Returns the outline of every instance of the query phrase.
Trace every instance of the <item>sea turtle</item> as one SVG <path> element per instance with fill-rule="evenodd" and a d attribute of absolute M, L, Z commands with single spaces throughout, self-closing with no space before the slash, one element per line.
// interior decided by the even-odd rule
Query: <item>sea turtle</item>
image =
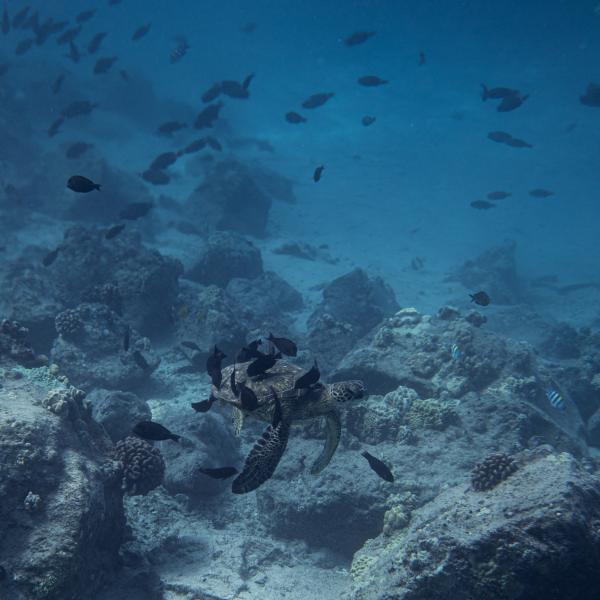
<path fill-rule="evenodd" d="M 328 465 L 338 445 L 341 434 L 341 422 L 338 410 L 339 403 L 364 397 L 366 390 L 364 382 L 355 380 L 329 384 L 317 383 L 305 389 L 294 389 L 294 384 L 305 372 L 302 368 L 284 360 L 280 360 L 262 376 L 251 378 L 247 376 L 246 369 L 250 362 L 235 365 L 235 379 L 238 387 L 243 384 L 250 388 L 258 398 L 258 407 L 251 411 L 243 409 L 240 400 L 231 388 L 231 377 L 234 366 L 225 367 L 222 372 L 222 384 L 219 390 L 214 385 L 211 392 L 215 398 L 231 405 L 236 433 L 238 436 L 246 416 L 270 423 L 247 456 L 243 470 L 232 483 L 232 492 L 241 494 L 249 492 L 257 488 L 271 477 L 287 445 L 290 426 L 293 422 L 325 416 L 326 420 L 327 436 L 324 448 L 313 464 L 311 474 L 318 474 Z M 277 402 L 282 410 L 276 416 Z"/>

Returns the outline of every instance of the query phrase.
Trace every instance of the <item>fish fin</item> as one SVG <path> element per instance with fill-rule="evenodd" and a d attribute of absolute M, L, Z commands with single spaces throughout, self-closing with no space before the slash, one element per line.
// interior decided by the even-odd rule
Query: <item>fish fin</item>
<path fill-rule="evenodd" d="M 483 84 L 480 84 L 482 88 L 482 100 L 485 101 L 487 100 L 488 96 L 488 89 L 486 85 L 482 83 Z"/>
<path fill-rule="evenodd" d="M 255 444 L 246 459 L 243 470 L 232 483 L 232 492 L 236 494 L 247 493 L 254 490 L 270 478 L 273 474 L 286 448 L 289 435 L 289 425 L 282 421 L 275 427 L 269 425 Z"/>
<path fill-rule="evenodd" d="M 176 442 L 178 443 L 181 438 L 182 437 L 176 434 L 171 434 L 171 439 Z"/>
<path fill-rule="evenodd" d="M 338 446 L 341 436 L 341 420 L 338 411 L 331 411 L 325 415 L 326 419 L 327 435 L 324 447 L 321 453 L 314 462 L 311 468 L 311 474 L 316 475 L 320 473 L 329 463 Z"/>
<path fill-rule="evenodd" d="M 241 410 L 236 407 L 232 407 L 232 417 L 234 430 L 234 434 L 238 437 L 240 436 L 243 426 L 244 422 L 244 414 Z"/>

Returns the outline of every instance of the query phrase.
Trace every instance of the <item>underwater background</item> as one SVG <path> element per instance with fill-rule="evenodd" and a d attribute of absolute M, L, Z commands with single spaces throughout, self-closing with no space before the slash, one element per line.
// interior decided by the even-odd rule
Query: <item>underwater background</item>
<path fill-rule="evenodd" d="M 600 183 L 600 3 L 592 1 L 263 1 L 3 0 L 0 11 L 0 598 L 13 600 L 204 599 L 469 600 L 600 599 L 600 210 L 597 206 Z"/>

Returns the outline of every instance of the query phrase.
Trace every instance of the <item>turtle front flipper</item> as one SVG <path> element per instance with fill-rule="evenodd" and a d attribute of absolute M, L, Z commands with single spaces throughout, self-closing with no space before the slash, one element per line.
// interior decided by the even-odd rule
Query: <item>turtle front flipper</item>
<path fill-rule="evenodd" d="M 289 434 L 289 424 L 281 421 L 275 426 L 269 425 L 255 444 L 246 459 L 243 471 L 235 479 L 232 484 L 232 492 L 238 494 L 246 493 L 254 490 L 270 478 L 274 472 L 285 450 Z"/>
<path fill-rule="evenodd" d="M 320 473 L 329 463 L 337 448 L 341 435 L 341 422 L 340 417 L 337 411 L 331 411 L 325 415 L 326 419 L 327 435 L 325 445 L 321 453 L 311 467 L 311 474 L 315 475 Z"/>

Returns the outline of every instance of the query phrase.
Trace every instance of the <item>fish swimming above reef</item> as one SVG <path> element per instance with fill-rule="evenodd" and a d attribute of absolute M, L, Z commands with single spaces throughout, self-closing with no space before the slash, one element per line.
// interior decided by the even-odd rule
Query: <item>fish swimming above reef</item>
<path fill-rule="evenodd" d="M 529 193 L 530 196 L 538 198 L 546 198 L 551 196 L 555 194 L 551 191 L 546 189 L 540 188 L 535 188 L 537 189 L 530 190 Z"/>
<path fill-rule="evenodd" d="M 95 183 L 89 179 L 83 176 L 75 175 L 70 177 L 67 183 L 67 187 L 73 191 L 80 193 L 88 193 L 95 190 L 101 191 L 101 185 Z"/>
<path fill-rule="evenodd" d="M 68 147 L 65 154 L 67 158 L 72 159 L 76 159 L 80 157 L 90 149 L 93 147 L 92 145 L 82 141 L 80 142 L 76 142 Z"/>
<path fill-rule="evenodd" d="M 194 127 L 197 129 L 209 128 L 213 127 L 213 123 L 219 118 L 219 113 L 222 107 L 224 106 L 222 102 L 219 102 L 214 104 L 210 104 L 199 113 L 194 123 Z"/>
<path fill-rule="evenodd" d="M 512 195 L 512 194 L 507 192 L 501 191 L 493 191 L 495 192 L 490 192 L 487 194 L 487 198 L 491 200 L 499 200 L 504 199 Z"/>
<path fill-rule="evenodd" d="M 30 10 L 30 6 L 26 6 L 16 13 L 15 14 L 12 21 L 12 25 L 13 29 L 17 29 L 21 27 L 24 23 Z"/>
<path fill-rule="evenodd" d="M 54 81 L 51 87 L 51 92 L 52 90 L 53 94 L 58 94 L 61 88 L 65 78 L 65 74 L 60 74 Z"/>
<path fill-rule="evenodd" d="M 141 421 L 134 426 L 132 430 L 134 434 L 146 440 L 156 441 L 171 440 L 178 442 L 181 437 L 171 432 L 165 426 L 153 421 Z"/>
<path fill-rule="evenodd" d="M 496 205 L 490 202 L 482 200 L 477 200 L 470 203 L 470 206 L 476 209 L 481 210 L 488 210 L 496 207 Z"/>
<path fill-rule="evenodd" d="M 81 100 L 79 101 L 75 101 L 71 103 L 61 112 L 61 116 L 68 118 L 73 118 L 79 116 L 87 115 L 91 113 L 98 105 L 98 104 L 85 100 Z"/>
<path fill-rule="evenodd" d="M 512 111 L 518 108 L 528 99 L 529 95 L 514 94 L 504 97 L 498 106 L 496 110 L 499 112 L 507 112 Z"/>
<path fill-rule="evenodd" d="M 307 120 L 306 118 L 296 112 L 292 111 L 291 111 L 287 113 L 286 112 L 285 117 L 286 121 L 293 124 L 297 124 L 306 122 Z"/>
<path fill-rule="evenodd" d="M 181 122 L 175 121 L 168 121 L 158 126 L 157 133 L 161 135 L 171 136 L 174 133 L 183 129 L 187 127 L 187 124 Z"/>
<path fill-rule="evenodd" d="M 221 82 L 215 83 L 202 94 L 201 98 L 202 102 L 206 103 L 214 101 L 221 93 Z"/>
<path fill-rule="evenodd" d="M 98 59 L 95 65 L 93 70 L 94 74 L 105 74 L 111 69 L 113 65 L 118 59 L 117 57 L 105 57 Z"/>
<path fill-rule="evenodd" d="M 258 398 L 253 390 L 247 386 L 243 382 L 238 385 L 239 393 L 239 397 L 241 405 L 244 410 L 251 411 L 255 410 L 259 405 Z"/>
<path fill-rule="evenodd" d="M 79 25 L 78 27 L 72 28 L 66 31 L 61 35 L 57 39 L 57 44 L 60 45 L 68 44 L 74 40 L 79 34 L 83 26 Z"/>
<path fill-rule="evenodd" d="M 280 337 L 276 337 L 271 333 L 269 333 L 268 341 L 274 345 L 282 354 L 293 357 L 297 356 L 298 349 L 296 344 L 291 340 L 287 338 Z"/>
<path fill-rule="evenodd" d="M 566 404 L 563 397 L 556 389 L 551 388 L 545 391 L 546 396 L 552 406 L 557 409 L 563 411 L 566 409 Z"/>
<path fill-rule="evenodd" d="M 223 149 L 219 141 L 215 138 L 211 136 L 207 136 L 205 139 L 208 146 L 214 150 L 219 152 Z"/>
<path fill-rule="evenodd" d="M 484 291 L 479 291 L 474 294 L 470 294 L 471 301 L 481 306 L 487 306 L 490 304 L 491 300 L 488 294 Z"/>
<path fill-rule="evenodd" d="M 313 178 L 314 182 L 316 182 L 320 181 L 324 169 L 324 165 L 321 165 L 316 168 L 313 174 Z"/>
<path fill-rule="evenodd" d="M 176 39 L 177 44 L 174 49 L 170 52 L 169 56 L 171 64 L 174 64 L 183 58 L 186 54 L 190 47 L 186 39 L 182 36 L 178 36 Z"/>
<path fill-rule="evenodd" d="M 221 82 L 221 93 L 229 97 L 239 99 L 245 99 L 249 98 L 249 93 L 247 89 L 240 83 L 236 81 L 230 80 L 225 80 Z"/>
<path fill-rule="evenodd" d="M 149 31 L 151 27 L 151 23 L 148 23 L 137 28 L 133 34 L 132 35 L 131 40 L 133 41 L 137 41 L 144 37 Z"/>
<path fill-rule="evenodd" d="M 222 379 L 221 364 L 226 355 L 215 345 L 212 353 L 208 357 L 206 363 L 206 371 L 211 379 L 212 384 L 218 389 L 220 389 Z"/>
<path fill-rule="evenodd" d="M 124 224 L 115 224 L 107 229 L 105 232 L 104 236 L 107 240 L 115 238 L 117 236 L 125 229 L 126 225 Z"/>
<path fill-rule="evenodd" d="M 182 150 L 178 152 L 178 155 L 194 153 L 204 149 L 207 144 L 206 138 L 201 138 L 194 141 L 189 144 Z"/>
<path fill-rule="evenodd" d="M 164 152 L 157 156 L 152 162 L 150 166 L 150 170 L 163 170 L 167 168 L 175 163 L 177 159 L 177 153 L 173 152 Z"/>
<path fill-rule="evenodd" d="M 509 96 L 518 95 L 519 91 L 511 88 L 505 87 L 496 87 L 489 89 L 484 83 L 480 84 L 482 88 L 482 92 L 481 96 L 483 101 L 485 101 L 488 99 L 502 99 Z"/>
<path fill-rule="evenodd" d="M 381 478 L 389 482 L 393 482 L 394 480 L 393 474 L 389 468 L 384 462 L 370 454 L 369 452 L 365 451 L 360 454 L 368 461 L 368 463 L 372 470 Z"/>
<path fill-rule="evenodd" d="M 374 75 L 367 75 L 361 77 L 357 80 L 360 85 L 367 87 L 374 87 L 386 84 L 390 82 Z"/>
<path fill-rule="evenodd" d="M 17 45 L 15 49 L 15 53 L 17 56 L 21 56 L 31 49 L 36 39 L 30 38 L 21 41 Z"/>
<path fill-rule="evenodd" d="M 376 31 L 357 31 L 352 34 L 344 39 L 344 44 L 349 47 L 358 45 L 363 43 L 371 37 L 375 35 Z"/>
<path fill-rule="evenodd" d="M 512 138 L 512 137 L 504 143 L 509 146 L 519 148 L 533 148 L 533 145 L 519 138 Z"/>
<path fill-rule="evenodd" d="M 162 170 L 154 169 L 147 169 L 140 175 L 144 180 L 154 185 L 165 185 L 170 183 L 170 178 L 168 174 Z"/>
<path fill-rule="evenodd" d="M 278 359 L 281 358 L 281 352 L 276 354 L 274 353 L 267 354 L 259 353 L 259 356 L 249 364 L 246 370 L 247 377 L 255 377 L 263 374 L 275 365 Z"/>
<path fill-rule="evenodd" d="M 237 469 L 233 467 L 222 467 L 218 468 L 198 468 L 199 472 L 208 476 L 214 479 L 225 479 L 229 478 L 238 473 Z"/>
<path fill-rule="evenodd" d="M 462 354 L 460 348 L 456 342 L 451 345 L 450 349 L 451 353 L 451 356 L 453 360 L 457 360 L 461 358 Z"/>
<path fill-rule="evenodd" d="M 197 412 L 203 413 L 208 412 L 216 400 L 216 398 L 211 395 L 208 399 L 203 401 L 192 403 L 191 407 Z"/>
<path fill-rule="evenodd" d="M 316 359 L 315 359 L 312 367 L 295 381 L 294 386 L 294 390 L 306 389 L 310 387 L 318 382 L 320 378 L 320 371 Z"/>
<path fill-rule="evenodd" d="M 154 204 L 151 202 L 137 202 L 128 204 L 119 214 L 120 219 L 132 220 L 136 220 L 143 217 L 147 215 L 149 211 L 153 208 Z"/>
<path fill-rule="evenodd" d="M 96 9 L 89 9 L 80 13 L 76 16 L 75 21 L 79 24 L 81 24 L 90 20 L 94 15 L 96 13 Z"/>
<path fill-rule="evenodd" d="M 361 119 L 361 121 L 362 125 L 366 127 L 372 125 L 376 120 L 376 118 L 372 116 L 366 115 Z"/>
<path fill-rule="evenodd" d="M 48 130 L 48 136 L 50 137 L 54 137 L 59 131 L 60 127 L 64 122 L 64 118 L 60 117 L 54 121 L 51 125 Z"/>
<path fill-rule="evenodd" d="M 262 355 L 262 354 L 258 349 L 261 344 L 262 346 L 262 339 L 258 339 L 251 342 L 246 346 L 241 349 L 236 356 L 236 362 L 247 362 Z"/>
<path fill-rule="evenodd" d="M 492 131 L 487 134 L 487 137 L 493 141 L 499 143 L 507 143 L 511 138 L 512 140 L 512 135 L 506 132 L 500 131 Z"/>
<path fill-rule="evenodd" d="M 312 95 L 304 101 L 302 103 L 302 107 L 309 109 L 313 109 L 319 107 L 323 105 L 336 94 L 332 93 L 318 93 Z"/>
<path fill-rule="evenodd" d="M 87 50 L 89 54 L 94 54 L 99 48 L 102 42 L 108 33 L 105 32 L 100 32 L 95 34 L 88 45 Z"/>
<path fill-rule="evenodd" d="M 81 55 L 78 48 L 74 42 L 70 42 L 70 49 L 68 54 L 65 54 L 65 57 L 71 59 L 74 63 L 78 63 L 81 57 Z"/>

